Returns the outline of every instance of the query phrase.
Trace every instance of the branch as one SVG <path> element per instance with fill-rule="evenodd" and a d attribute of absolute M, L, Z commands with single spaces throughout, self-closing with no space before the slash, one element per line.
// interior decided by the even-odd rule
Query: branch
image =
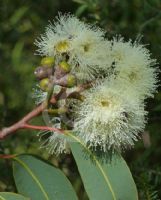
<path fill-rule="evenodd" d="M 13 134 L 15 132 L 19 129 L 23 129 L 25 128 L 24 126 L 33 118 L 39 115 L 46 107 L 47 105 L 45 101 L 44 103 L 43 103 L 30 112 L 24 117 L 22 119 L 11 126 L 6 128 L 3 128 L 0 132 L 0 140 L 2 140 L 9 135 Z M 51 100 L 52 104 L 53 103 L 55 102 L 56 104 L 56 99 L 54 96 Z"/>
<path fill-rule="evenodd" d="M 5 159 L 11 159 L 17 156 L 14 154 L 13 155 L 11 154 L 7 155 L 9 154 L 6 155 L 4 154 L 0 154 L 0 158 Z"/>
<path fill-rule="evenodd" d="M 161 14 L 161 12 L 160 10 L 157 14 L 146 21 L 141 25 L 139 29 L 139 33 L 136 35 L 140 35 L 142 33 L 146 26 L 147 26 L 158 18 L 160 18 Z"/>
<path fill-rule="evenodd" d="M 64 130 L 53 127 L 43 126 L 38 126 L 26 124 L 24 124 L 23 127 L 25 129 L 41 130 L 45 130 L 59 132 L 57 133 L 65 134 L 65 131 Z"/>
<path fill-rule="evenodd" d="M 40 130 L 44 130 L 55 131 L 62 134 L 66 132 L 64 130 L 53 127 L 44 126 L 40 126 L 30 125 L 29 122 L 30 120 L 39 115 L 47 108 L 48 104 L 47 100 L 40 105 L 34 109 L 25 116 L 20 120 L 14 124 L 9 127 L 5 128 L 3 128 L 0 132 L 0 140 L 2 140 L 6 138 L 8 136 L 15 133 L 17 130 L 22 129 L 29 129 Z M 53 104 L 55 104 L 59 99 L 72 98 L 78 98 L 78 94 L 88 88 L 92 86 L 92 83 L 86 83 L 88 84 L 81 85 L 76 88 L 76 90 L 68 94 L 66 92 L 66 88 L 62 88 L 62 90 L 55 96 L 50 99 L 50 103 Z"/>

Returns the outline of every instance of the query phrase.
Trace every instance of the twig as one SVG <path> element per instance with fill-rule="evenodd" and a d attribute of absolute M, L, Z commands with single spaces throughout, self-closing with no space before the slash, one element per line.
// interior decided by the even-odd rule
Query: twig
<path fill-rule="evenodd" d="M 22 129 L 29 129 L 40 130 L 44 130 L 55 131 L 62 134 L 66 132 L 64 130 L 53 127 L 44 126 L 40 126 L 30 125 L 29 122 L 30 120 L 39 115 L 47 108 L 48 104 L 47 100 L 40 105 L 34 109 L 25 116 L 20 120 L 14 124 L 9 127 L 5 128 L 3 128 L 0 132 L 0 140 L 2 140 L 6 138 L 8 136 L 15 133 L 17 130 Z M 54 104 L 58 101 L 56 100 L 63 99 L 73 97 L 74 99 L 74 94 L 77 93 L 81 92 L 90 87 L 91 87 L 91 83 L 89 83 L 87 84 L 81 85 L 76 88 L 76 90 L 68 94 L 66 94 L 66 88 L 62 88 L 62 90 L 55 96 L 50 99 L 50 103 L 53 104 Z"/>
<path fill-rule="evenodd" d="M 23 127 L 23 129 L 27 129 L 40 130 L 44 130 L 53 131 L 63 134 L 66 132 L 64 130 L 53 127 L 43 126 L 38 126 L 26 124 L 24 124 Z"/>
<path fill-rule="evenodd" d="M 16 154 L 12 154 L 14 155 L 10 154 L 5 155 L 7 154 L 0 154 L 0 158 L 5 159 L 10 159 L 16 157 Z"/>
<path fill-rule="evenodd" d="M 137 37 L 142 33 L 146 26 L 147 26 L 155 20 L 161 16 L 161 12 L 160 10 L 157 14 L 146 21 L 141 25 L 139 29 L 139 34 L 138 32 Z"/>
<path fill-rule="evenodd" d="M 19 129 L 24 129 L 24 126 L 33 118 L 37 116 L 45 109 L 47 104 L 46 103 L 45 101 L 44 103 L 43 103 L 36 108 L 30 112 L 24 117 L 22 119 L 11 126 L 6 128 L 3 128 L 0 132 L 0 140 L 2 140 L 9 135 L 13 134 L 15 132 Z M 55 102 L 56 104 L 56 99 L 54 96 L 51 100 L 52 104 L 53 103 Z"/>

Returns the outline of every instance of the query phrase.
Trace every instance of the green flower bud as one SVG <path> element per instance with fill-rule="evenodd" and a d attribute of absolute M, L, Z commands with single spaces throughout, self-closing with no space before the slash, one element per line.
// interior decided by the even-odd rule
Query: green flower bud
<path fill-rule="evenodd" d="M 70 72 L 71 67 L 70 66 L 66 61 L 63 61 L 59 63 L 59 66 L 61 69 L 62 70 L 66 73 Z"/>
<path fill-rule="evenodd" d="M 49 79 L 47 78 L 45 78 L 41 80 L 39 84 L 41 89 L 44 91 L 48 91 L 49 89 Z"/>
<path fill-rule="evenodd" d="M 41 64 L 42 66 L 51 67 L 54 65 L 55 61 L 56 60 L 52 57 L 44 57 L 43 59 L 42 57 Z"/>
<path fill-rule="evenodd" d="M 72 87 L 76 85 L 76 77 L 74 75 L 70 74 L 68 75 L 67 76 L 67 87 Z"/>
<path fill-rule="evenodd" d="M 76 76 L 72 74 L 66 74 L 66 75 L 59 79 L 55 79 L 55 84 L 65 87 L 70 87 L 68 88 L 75 86 L 76 84 Z"/>

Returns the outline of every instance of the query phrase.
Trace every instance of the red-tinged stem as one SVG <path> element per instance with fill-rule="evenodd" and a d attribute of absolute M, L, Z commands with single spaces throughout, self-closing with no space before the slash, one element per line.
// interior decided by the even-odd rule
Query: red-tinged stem
<path fill-rule="evenodd" d="M 16 155 L 10 155 L 0 154 L 0 159 L 10 159 L 16 157 Z"/>
<path fill-rule="evenodd" d="M 48 104 L 49 103 L 45 101 L 40 105 L 34 109 L 25 116 L 20 120 L 14 124 L 9 127 L 5 128 L 4 127 L 1 131 L 0 129 L 0 140 L 2 140 L 8 136 L 15 133 L 17 130 L 22 129 L 29 129 L 44 130 L 55 131 L 59 133 L 65 133 L 65 131 L 63 130 L 52 127 L 43 126 L 39 126 L 29 125 L 28 122 L 33 118 L 41 114 L 46 108 Z M 80 93 L 86 89 L 92 86 L 92 83 L 86 83 L 88 84 L 81 85 L 77 87 L 75 91 L 68 94 L 66 92 L 66 88 L 62 88 L 62 90 L 55 96 L 50 99 L 50 103 L 53 104 L 54 104 L 60 99 L 73 98 L 77 98 L 77 93 Z"/>
<path fill-rule="evenodd" d="M 43 126 L 38 126 L 26 124 L 24 124 L 23 127 L 25 129 L 41 130 L 53 131 L 63 134 L 65 133 L 64 130 L 53 127 Z"/>
<path fill-rule="evenodd" d="M 6 128 L 3 128 L 0 132 L 0 140 L 2 140 L 9 135 L 13 134 L 14 133 L 19 129 L 24 129 L 24 124 L 25 124 L 31 120 L 33 118 L 37 116 L 45 109 L 47 105 L 45 101 L 44 103 L 43 103 L 34 109 L 30 112 L 24 117 L 22 119 L 11 126 Z M 56 100 L 54 96 L 51 100 L 52 103 L 55 103 L 56 101 Z"/>

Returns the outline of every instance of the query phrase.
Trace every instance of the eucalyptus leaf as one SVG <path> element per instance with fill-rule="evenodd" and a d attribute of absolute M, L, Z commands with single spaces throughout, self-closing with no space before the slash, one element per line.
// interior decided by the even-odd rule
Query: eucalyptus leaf
<path fill-rule="evenodd" d="M 63 200 L 67 199 L 72 200 L 77 200 L 77 197 L 74 190 L 72 186 L 68 180 L 62 172 L 54 167 L 32 156 L 28 155 L 21 155 L 14 158 L 13 168 L 13 172 L 16 185 L 19 193 L 29 197 L 34 200 Z"/>
<path fill-rule="evenodd" d="M 20 41 L 17 42 L 14 47 L 12 51 L 12 62 L 13 66 L 19 68 L 20 60 L 21 60 L 22 52 L 24 46 L 24 42 L 20 40 Z"/>
<path fill-rule="evenodd" d="M 77 164 L 85 188 L 90 200 L 137 200 L 138 198 L 137 190 L 133 179 L 129 169 L 126 163 L 123 158 L 119 155 L 113 155 L 108 159 L 103 161 L 98 155 L 87 148 L 79 138 L 75 136 L 70 134 L 75 142 L 71 142 L 70 144 L 72 152 Z"/>
<path fill-rule="evenodd" d="M 25 6 L 24 6 L 20 7 L 20 8 L 15 10 L 15 11 L 11 17 L 10 20 L 10 24 L 13 25 L 14 25 L 19 22 L 24 15 L 25 15 L 29 8 Z"/>
<path fill-rule="evenodd" d="M 0 192 L 0 200 L 29 200 L 29 198 L 24 197 L 21 195 L 15 193 L 7 192 Z"/>
<path fill-rule="evenodd" d="M 88 7 L 86 4 L 81 5 L 78 9 L 77 9 L 75 13 L 76 15 L 76 16 L 80 17 L 81 15 Z"/>

